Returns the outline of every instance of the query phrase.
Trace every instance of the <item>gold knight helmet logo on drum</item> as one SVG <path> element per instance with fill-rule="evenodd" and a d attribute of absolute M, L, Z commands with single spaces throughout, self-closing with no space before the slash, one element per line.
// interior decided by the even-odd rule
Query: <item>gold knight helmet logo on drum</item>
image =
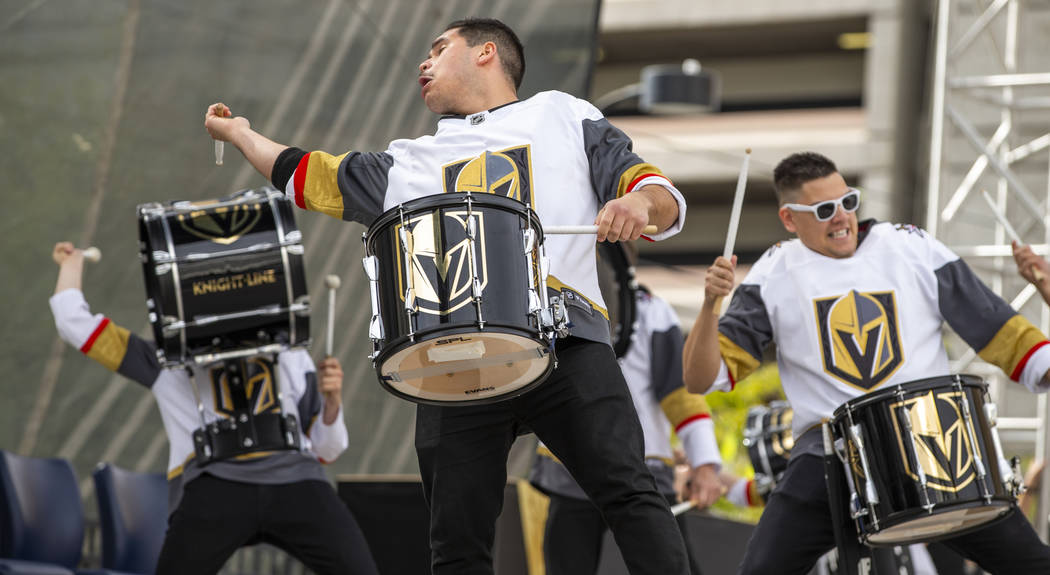
<path fill-rule="evenodd" d="M 220 244 L 227 245 L 234 243 L 244 235 L 252 230 L 259 221 L 261 216 L 260 206 L 256 204 L 246 204 L 230 206 L 223 206 L 210 210 L 206 209 L 209 204 L 219 203 L 215 200 L 191 204 L 195 207 L 203 208 L 201 209 L 178 215 L 178 222 L 183 229 L 194 236 Z"/>
<path fill-rule="evenodd" d="M 904 467 L 913 480 L 919 480 L 917 471 L 907 455 L 910 450 L 906 444 L 906 423 L 897 419 L 902 416 L 909 419 L 917 463 L 925 474 L 928 486 L 933 489 L 953 493 L 960 491 L 972 482 L 976 476 L 973 465 L 974 450 L 967 429 L 965 420 L 960 411 L 959 403 L 966 400 L 959 391 L 936 392 L 932 390 L 919 396 L 907 398 L 890 406 L 892 416 L 897 435 L 899 453 L 903 454 Z"/>
<path fill-rule="evenodd" d="M 480 289 L 484 289 L 488 282 L 484 213 L 477 211 L 470 215 L 476 228 L 475 252 L 471 258 L 470 242 L 467 236 L 468 214 L 466 210 L 440 211 L 412 218 L 405 223 L 405 252 L 411 253 L 411 275 L 406 286 L 405 267 L 400 249 L 396 250 L 399 294 L 403 302 L 410 287 L 416 311 L 437 315 L 446 315 L 471 302 L 473 277 L 475 265 Z M 446 250 L 442 241 L 443 237 L 447 239 L 457 237 L 463 238 Z M 402 224 L 395 226 L 394 238 L 401 238 Z"/>

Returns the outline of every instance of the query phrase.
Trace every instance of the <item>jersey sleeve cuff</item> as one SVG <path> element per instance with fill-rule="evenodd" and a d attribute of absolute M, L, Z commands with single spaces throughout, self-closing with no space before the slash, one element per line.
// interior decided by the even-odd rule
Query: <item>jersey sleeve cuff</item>
<path fill-rule="evenodd" d="M 1037 393 L 1042 393 L 1050 391 L 1050 382 L 1045 377 L 1050 369 L 1050 345 L 1042 345 L 1029 357 L 1019 379 L 1020 383 L 1030 390 Z"/>
<path fill-rule="evenodd" d="M 651 175 L 640 180 L 635 183 L 632 190 L 640 188 L 647 185 L 657 185 L 666 189 L 674 198 L 678 206 L 678 215 L 676 221 L 667 229 L 662 232 L 646 237 L 654 241 L 662 240 L 673 236 L 679 233 L 684 225 L 687 207 L 684 198 L 680 192 L 667 178 L 659 175 Z"/>
<path fill-rule="evenodd" d="M 692 421 L 677 431 L 678 435 L 681 440 L 684 451 L 691 467 L 696 467 L 708 464 L 714 464 L 721 469 L 722 461 L 714 429 L 714 422 L 709 416 Z"/>

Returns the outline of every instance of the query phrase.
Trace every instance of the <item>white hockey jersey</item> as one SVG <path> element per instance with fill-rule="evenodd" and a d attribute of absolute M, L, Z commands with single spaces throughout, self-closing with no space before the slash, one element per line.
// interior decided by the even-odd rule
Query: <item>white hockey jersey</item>
<path fill-rule="evenodd" d="M 154 345 L 114 323 L 101 314 L 92 314 L 80 289 L 68 289 L 51 296 L 50 305 L 60 337 L 103 366 L 143 385 L 155 396 L 169 443 L 168 477 L 170 487 L 169 512 L 177 508 L 183 486 L 201 473 L 203 468 L 196 462 L 192 433 L 202 425 L 190 372 L 181 367 L 163 368 L 157 362 Z M 259 368 L 252 397 L 257 411 L 266 408 L 263 404 L 276 401 L 276 385 L 280 385 L 281 413 L 295 415 L 300 424 L 300 451 L 285 451 L 253 453 L 206 464 L 207 473 L 229 480 L 260 484 L 281 484 L 310 479 L 328 481 L 319 461 L 333 461 L 348 447 L 348 434 L 341 409 L 332 425 L 325 425 L 319 416 L 323 406 L 318 390 L 313 362 L 305 350 L 295 349 L 278 354 L 276 362 L 258 360 Z M 214 377 L 208 365 L 194 370 L 193 374 L 207 424 L 229 417 L 228 392 L 224 378 Z"/>
<path fill-rule="evenodd" d="M 829 417 L 842 403 L 883 386 L 949 374 L 948 358 L 942 341 L 942 323 L 947 322 L 979 355 L 1033 391 L 1046 391 L 1042 377 L 1050 367 L 1050 349 L 1046 336 L 981 283 L 964 262 L 937 240 L 915 226 L 862 222 L 858 249 L 851 258 L 833 259 L 808 249 L 797 239 L 774 245 L 756 263 L 736 291 L 719 325 L 722 365 L 713 389 L 729 390 L 758 366 L 764 348 L 773 340 L 777 345 L 777 360 L 784 391 L 794 411 L 793 430 L 795 437 Z"/>
<path fill-rule="evenodd" d="M 662 239 L 676 234 L 685 222 L 686 206 L 683 198 L 666 177 L 631 151 L 631 140 L 601 116 L 591 104 L 561 92 L 551 91 L 468 116 L 446 116 L 439 121 L 436 135 L 393 141 L 384 153 L 349 153 L 339 156 L 290 148 L 279 155 L 270 179 L 300 207 L 368 225 L 384 211 L 413 199 L 440 193 L 463 191 L 496 193 L 515 198 L 533 207 L 543 225 L 592 225 L 599 210 L 605 203 L 650 183 L 665 187 L 678 202 L 678 220 L 671 228 L 651 239 Z M 608 343 L 608 315 L 598 286 L 594 237 L 585 235 L 546 236 L 545 247 L 551 263 L 548 288 L 559 292 L 568 291 L 567 303 L 590 306 L 586 313 L 569 312 L 573 335 Z"/>

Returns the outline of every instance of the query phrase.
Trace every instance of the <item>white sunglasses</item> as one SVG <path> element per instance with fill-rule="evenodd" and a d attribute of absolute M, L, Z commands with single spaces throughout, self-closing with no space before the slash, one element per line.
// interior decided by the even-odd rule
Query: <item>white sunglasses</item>
<path fill-rule="evenodd" d="M 858 209 L 860 202 L 860 190 L 851 187 L 846 194 L 837 199 L 821 202 L 814 205 L 807 205 L 790 203 L 786 203 L 782 206 L 793 211 L 812 212 L 818 221 L 822 222 L 830 220 L 837 212 L 840 205 L 846 213 L 851 213 Z"/>

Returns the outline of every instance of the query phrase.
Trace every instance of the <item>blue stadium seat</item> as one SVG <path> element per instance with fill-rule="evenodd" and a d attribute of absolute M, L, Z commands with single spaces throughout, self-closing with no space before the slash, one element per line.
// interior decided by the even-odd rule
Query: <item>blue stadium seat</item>
<path fill-rule="evenodd" d="M 71 575 L 81 557 L 83 534 L 83 512 L 76 478 L 71 464 L 67 460 L 24 457 L 0 449 L 0 574 L 39 575 Z"/>
<path fill-rule="evenodd" d="M 167 481 L 165 475 L 160 473 L 139 473 L 123 469 L 107 463 L 100 463 L 93 473 L 102 537 L 102 568 L 146 575 L 154 572 L 167 528 L 168 507 L 167 502 Z"/>

